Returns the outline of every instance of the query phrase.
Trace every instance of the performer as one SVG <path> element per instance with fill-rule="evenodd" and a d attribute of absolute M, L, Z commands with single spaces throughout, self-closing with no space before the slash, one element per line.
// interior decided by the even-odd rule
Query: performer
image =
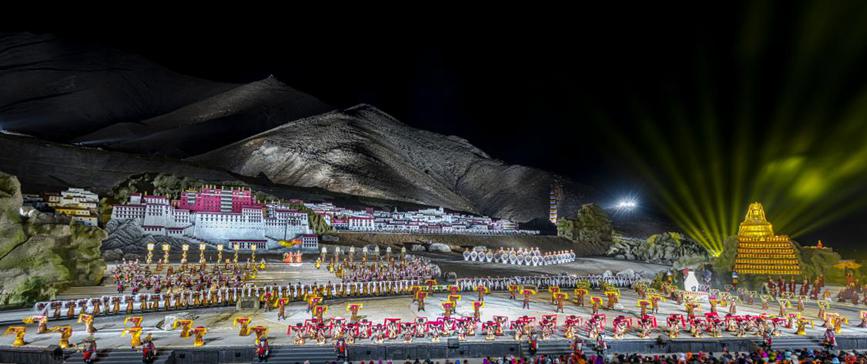
<path fill-rule="evenodd" d="M 478 301 L 484 301 L 484 299 L 485 295 L 489 293 L 490 289 L 484 285 L 480 284 L 476 287 L 476 291 L 478 292 Z"/>
<path fill-rule="evenodd" d="M 13 334 L 16 336 L 11 346 L 17 347 L 24 346 L 26 341 L 24 339 L 26 331 L 26 326 L 9 326 L 4 333 L 4 335 Z"/>
<path fill-rule="evenodd" d="M 514 300 L 516 299 L 516 295 L 522 290 L 522 287 L 516 284 L 513 283 L 509 285 L 508 289 L 510 296 L 510 300 Z"/>
<path fill-rule="evenodd" d="M 613 331 L 613 335 L 615 339 L 621 339 L 625 335 L 626 331 L 631 325 L 631 319 L 627 318 L 623 315 L 619 315 L 614 319 L 612 323 Z"/>
<path fill-rule="evenodd" d="M 286 318 L 285 308 L 289 301 L 289 299 L 284 297 L 282 298 L 277 299 L 278 311 L 277 317 L 278 321 L 281 320 L 285 320 Z"/>
<path fill-rule="evenodd" d="M 473 317 L 476 322 L 480 322 L 481 314 L 480 316 L 480 311 L 482 307 L 484 307 L 485 302 L 481 301 L 474 301 L 472 304 L 474 312 Z"/>
<path fill-rule="evenodd" d="M 83 313 L 79 315 L 78 323 L 84 323 L 85 327 L 85 331 L 89 334 L 93 334 L 97 332 L 93 324 L 93 316 L 88 314 Z"/>
<path fill-rule="evenodd" d="M 797 320 L 796 325 L 797 329 L 795 334 L 798 335 L 802 336 L 806 335 L 806 326 L 809 324 L 812 329 L 813 325 L 813 322 L 803 317 L 802 317 Z"/>
<path fill-rule="evenodd" d="M 567 294 L 563 292 L 559 292 L 556 296 L 556 307 L 555 312 L 559 312 L 564 313 L 564 305 L 565 303 L 568 299 L 568 294 Z"/>
<path fill-rule="evenodd" d="M 530 298 L 537 293 L 536 292 L 536 291 L 532 289 L 526 288 L 522 290 L 523 299 L 523 303 L 522 308 L 525 309 L 529 309 Z"/>
<path fill-rule="evenodd" d="M 26 317 L 22 320 L 26 324 L 31 324 L 35 322 L 37 323 L 37 334 L 41 334 L 49 332 L 48 324 L 48 317 L 43 315 L 34 316 Z"/>
<path fill-rule="evenodd" d="M 656 321 L 656 317 L 652 315 L 643 315 L 639 321 L 639 327 L 640 329 L 638 335 L 641 338 L 645 338 L 649 336 L 654 328 L 656 328 L 657 324 Z"/>
<path fill-rule="evenodd" d="M 620 295 L 619 291 L 613 290 L 609 290 L 603 293 L 608 297 L 607 305 L 607 309 L 609 310 L 613 310 L 618 302 L 618 299 Z"/>
<path fill-rule="evenodd" d="M 574 291 L 575 295 L 574 299 L 577 306 L 582 307 L 584 306 L 584 298 L 587 293 L 588 293 L 588 289 L 583 287 L 579 288 L 576 288 Z"/>

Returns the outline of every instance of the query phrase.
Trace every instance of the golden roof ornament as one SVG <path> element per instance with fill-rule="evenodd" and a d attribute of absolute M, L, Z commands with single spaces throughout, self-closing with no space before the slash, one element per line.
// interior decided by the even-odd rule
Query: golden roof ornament
<path fill-rule="evenodd" d="M 758 202 L 754 202 L 750 204 L 744 220 L 739 226 L 738 235 L 740 237 L 760 238 L 765 237 L 774 237 L 773 225 L 767 221 L 762 204 Z"/>

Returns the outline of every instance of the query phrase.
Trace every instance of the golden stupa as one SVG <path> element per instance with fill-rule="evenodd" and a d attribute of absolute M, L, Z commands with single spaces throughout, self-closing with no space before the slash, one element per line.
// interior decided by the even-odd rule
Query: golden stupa
<path fill-rule="evenodd" d="M 739 226 L 737 251 L 733 271 L 741 275 L 766 275 L 777 276 L 801 274 L 798 256 L 796 248 L 787 235 L 774 235 L 772 224 L 767 221 L 763 207 L 758 201 L 750 204 L 744 220 Z"/>

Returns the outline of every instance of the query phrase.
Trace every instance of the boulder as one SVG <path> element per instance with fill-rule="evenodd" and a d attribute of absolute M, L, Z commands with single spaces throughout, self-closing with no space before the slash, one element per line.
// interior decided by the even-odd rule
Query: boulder
<path fill-rule="evenodd" d="M 109 250 L 105 250 L 103 253 L 103 258 L 105 261 L 114 262 L 121 261 L 124 256 L 124 252 L 120 249 L 113 249 Z"/>
<path fill-rule="evenodd" d="M 418 244 L 414 244 L 410 246 L 410 251 L 415 252 L 422 252 L 426 251 L 424 245 Z"/>
<path fill-rule="evenodd" d="M 451 251 L 450 247 L 448 245 L 441 243 L 432 243 L 428 248 L 428 252 L 433 252 L 450 253 Z"/>

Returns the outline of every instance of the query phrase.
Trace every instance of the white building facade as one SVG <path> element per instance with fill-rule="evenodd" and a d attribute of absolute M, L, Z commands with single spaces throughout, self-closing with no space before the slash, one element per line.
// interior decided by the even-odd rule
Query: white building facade
<path fill-rule="evenodd" d="M 312 249 L 318 247 L 318 237 L 310 230 L 307 214 L 276 204 L 261 206 L 241 207 L 239 212 L 192 211 L 174 207 L 165 196 L 132 194 L 127 204 L 113 206 L 111 219 L 133 220 L 140 225 L 146 234 L 168 236 L 208 242 L 233 245 L 237 243 L 244 249 L 249 249 L 253 245 L 263 249 L 278 248 L 281 240 L 300 240 L 305 248 Z"/>

